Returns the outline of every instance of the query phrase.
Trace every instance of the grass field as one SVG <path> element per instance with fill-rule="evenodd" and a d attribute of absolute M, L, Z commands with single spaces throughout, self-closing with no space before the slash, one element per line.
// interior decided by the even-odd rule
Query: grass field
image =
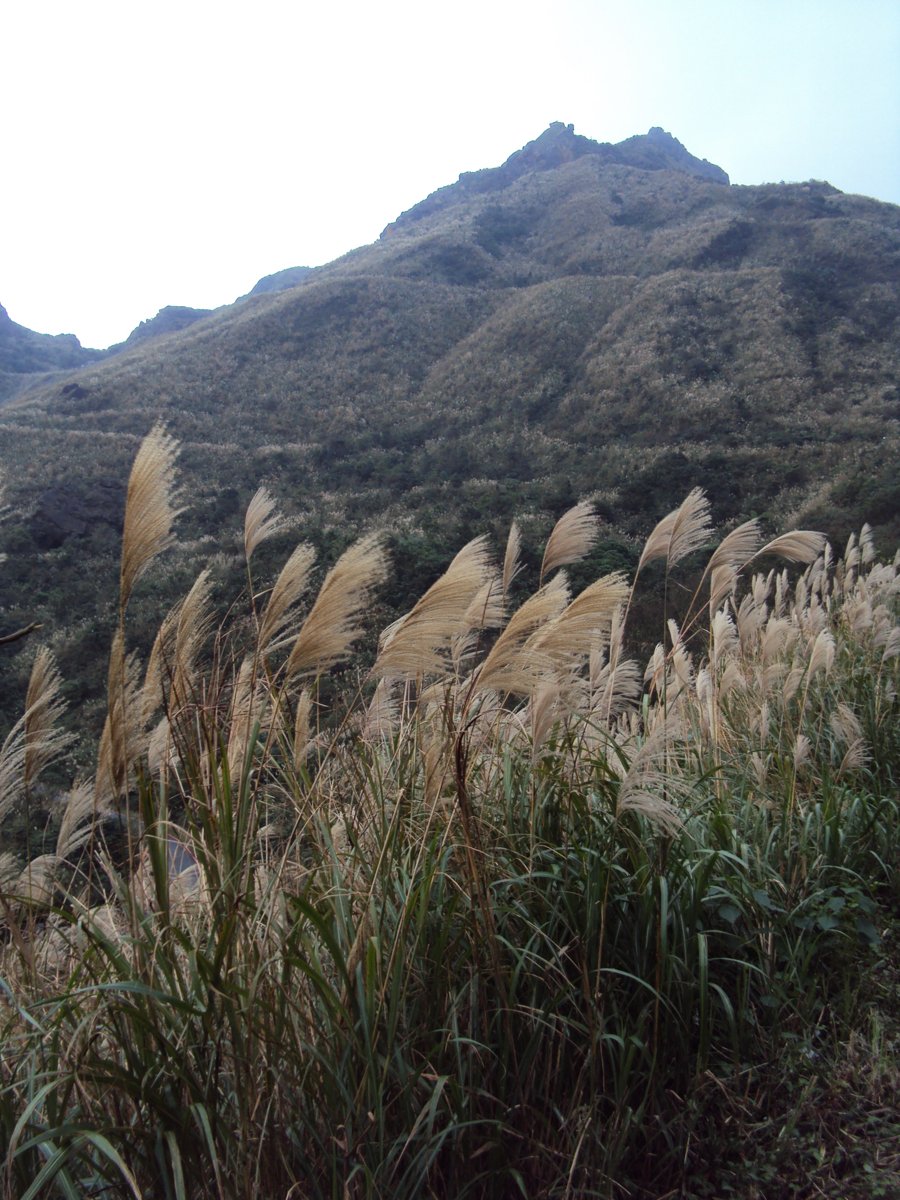
<path fill-rule="evenodd" d="M 382 537 L 363 537 L 334 564 L 312 600 L 313 552 L 301 544 L 273 582 L 256 579 L 254 552 L 282 526 L 271 496 L 257 492 L 245 520 L 246 589 L 226 611 L 213 611 L 206 572 L 164 622 L 148 662 L 129 652 L 129 600 L 173 540 L 176 445 L 158 429 L 140 447 L 129 485 L 106 720 L 92 777 L 77 779 L 55 807 L 53 843 L 6 853 L 0 862 L 0 1126 L 4 1197 L 290 1198 L 435 1197 L 888 1197 L 900 1194 L 898 1079 L 898 582 L 896 565 L 877 562 L 867 529 L 837 559 L 818 534 L 795 530 L 765 545 L 754 521 L 715 541 L 705 496 L 696 490 L 650 534 L 633 577 L 613 572 L 572 595 L 566 571 L 591 548 L 598 526 L 589 504 L 561 518 L 546 545 L 538 578 L 526 581 L 516 527 L 496 563 L 485 538 L 468 543 L 414 606 L 365 649 L 366 617 L 391 575 Z M 53 658 L 38 650 L 21 719 L 0 750 L 0 820 L 20 825 L 39 795 L 39 776 L 66 748 Z M 664 591 L 659 646 L 646 664 L 629 657 L 629 613 L 647 577 Z"/>

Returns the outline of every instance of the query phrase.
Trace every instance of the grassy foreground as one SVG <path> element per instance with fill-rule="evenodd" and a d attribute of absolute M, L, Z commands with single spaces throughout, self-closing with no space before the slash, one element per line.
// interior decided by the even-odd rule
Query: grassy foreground
<path fill-rule="evenodd" d="M 146 665 L 129 652 L 127 614 L 132 591 L 173 537 L 175 444 L 158 429 L 143 442 L 128 487 L 117 633 L 110 654 L 108 713 L 93 780 L 77 780 L 60 803 L 55 853 L 0 860 L 0 1136 L 3 1197 L 211 1198 L 817 1196 L 896 1196 L 900 1187 L 896 992 L 900 744 L 896 565 L 877 564 L 866 529 L 837 562 L 819 535 L 794 531 L 764 546 L 755 521 L 733 530 L 713 551 L 706 498 L 696 490 L 651 533 L 633 580 L 609 574 L 572 597 L 563 568 L 585 554 L 597 533 L 589 504 L 570 510 L 549 537 L 536 590 L 523 589 L 516 527 L 496 568 L 483 539 L 470 543 L 353 674 L 366 611 L 389 569 L 379 537 L 364 537 L 334 565 L 310 603 L 313 552 L 301 544 L 270 588 L 253 578 L 253 551 L 283 525 L 263 489 L 247 509 L 247 601 L 214 618 L 206 572 L 165 622 Z M 0 750 L 0 821 L 26 809 L 40 774 L 64 748 L 56 668 L 39 650 L 22 717 Z M 668 620 L 648 665 L 626 657 L 628 610 L 645 566 L 662 563 Z M 711 553 L 686 592 L 678 566 Z"/>

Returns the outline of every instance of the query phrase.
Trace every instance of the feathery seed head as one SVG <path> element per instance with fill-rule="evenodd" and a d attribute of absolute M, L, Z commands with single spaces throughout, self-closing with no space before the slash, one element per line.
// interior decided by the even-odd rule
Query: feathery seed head
<path fill-rule="evenodd" d="M 665 557 L 668 569 L 674 567 L 677 563 L 697 549 L 707 540 L 711 529 L 709 502 L 701 488 L 694 488 L 678 508 L 672 511 L 657 524 L 646 543 L 638 563 L 639 572 L 647 562 Z"/>
<path fill-rule="evenodd" d="M 126 499 L 120 575 L 120 610 L 124 611 L 136 584 L 146 571 L 154 558 L 173 543 L 172 524 L 181 510 L 175 507 L 175 462 L 178 451 L 177 442 L 166 433 L 161 425 L 156 425 L 142 442 L 134 462 L 129 479 Z"/>
<path fill-rule="evenodd" d="M 359 621 L 375 588 L 384 580 L 387 572 L 387 561 L 381 534 L 366 535 L 349 548 L 327 574 L 312 608 L 301 626 L 286 665 L 287 678 L 300 673 L 321 673 L 347 657 L 353 644 L 363 633 Z"/>
<path fill-rule="evenodd" d="M 583 501 L 566 512 L 559 520 L 552 531 L 545 548 L 540 574 L 541 581 L 554 570 L 577 560 L 587 554 L 597 539 L 599 528 L 599 522 L 593 506 L 590 502 Z"/>
<path fill-rule="evenodd" d="M 286 524 L 284 517 L 277 511 L 274 499 L 265 487 L 260 487 L 249 502 L 245 515 L 244 536 L 244 550 L 246 561 L 249 562 L 254 551 L 263 542 L 282 530 Z"/>

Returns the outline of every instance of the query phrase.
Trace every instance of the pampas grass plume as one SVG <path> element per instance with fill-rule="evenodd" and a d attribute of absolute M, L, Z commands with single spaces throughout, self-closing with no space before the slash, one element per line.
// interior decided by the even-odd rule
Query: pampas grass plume
<path fill-rule="evenodd" d="M 145 438 L 137 453 L 128 482 L 123 533 L 120 579 L 120 611 L 124 612 L 136 583 L 144 575 L 153 559 L 173 543 L 172 525 L 180 510 L 175 507 L 175 462 L 178 451 L 177 442 L 166 433 L 161 425 L 156 425 Z"/>
<path fill-rule="evenodd" d="M 578 560 L 587 554 L 596 541 L 598 534 L 599 522 L 592 504 L 586 501 L 582 501 L 566 512 L 557 522 L 547 542 L 540 572 L 540 582 L 557 568 Z"/>
<path fill-rule="evenodd" d="M 711 530 L 709 502 L 701 488 L 694 488 L 678 508 L 672 511 L 658 523 L 647 540 L 638 563 L 639 572 L 647 562 L 665 557 L 669 569 L 701 546 L 707 539 Z"/>
<path fill-rule="evenodd" d="M 244 549 L 246 561 L 249 562 L 255 550 L 260 544 L 280 531 L 286 523 L 282 515 L 277 511 L 274 499 L 265 487 L 260 487 L 249 502 L 245 515 L 244 532 Z"/>
<path fill-rule="evenodd" d="M 384 580 L 387 570 L 387 559 L 380 534 L 371 534 L 362 538 L 346 551 L 327 575 L 312 608 L 301 627 L 287 661 L 286 671 L 289 678 L 301 673 L 311 672 L 320 673 L 347 657 L 353 644 L 364 633 L 358 622 L 373 590 Z"/>

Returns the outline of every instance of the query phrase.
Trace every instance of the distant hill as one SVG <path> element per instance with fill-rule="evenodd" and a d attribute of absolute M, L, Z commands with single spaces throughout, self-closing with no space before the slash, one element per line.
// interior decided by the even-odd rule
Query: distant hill
<path fill-rule="evenodd" d="M 303 282 L 313 269 L 305 266 L 298 266 L 285 269 L 261 278 L 254 286 L 248 295 L 253 296 L 282 291 L 292 288 Z M 244 299 L 248 297 L 240 297 Z"/>
<path fill-rule="evenodd" d="M 37 333 L 11 320 L 5 308 L 0 304 L 0 403 L 40 381 L 47 373 L 80 367 L 103 358 L 103 352 L 82 347 L 77 337 L 72 334 L 52 335 Z"/>
<path fill-rule="evenodd" d="M 660 128 L 613 146 L 591 141 L 558 122 L 500 166 L 464 175 L 399 216 L 376 241 L 326 266 L 291 275 L 289 290 L 260 290 L 168 337 L 139 343 L 0 408 L 0 459 L 18 518 L 6 531 L 9 558 L 0 601 L 10 612 L 63 628 L 80 616 L 85 649 L 93 636 L 91 597 L 114 574 L 115 504 L 138 440 L 160 418 L 181 441 L 190 502 L 189 546 L 170 561 L 171 589 L 179 588 L 217 548 L 259 483 L 266 484 L 296 520 L 295 534 L 332 548 L 374 524 L 392 529 L 398 566 L 395 602 L 402 605 L 461 538 L 521 515 L 535 535 L 576 498 L 592 496 L 608 523 L 603 562 L 626 566 L 639 537 L 696 483 L 706 488 L 720 522 L 759 516 L 770 526 L 822 527 L 838 540 L 866 519 L 891 549 L 900 535 L 897 471 L 900 343 L 900 209 L 814 182 L 739 187 Z M 83 519 L 53 532 L 63 493 Z M 90 592 L 67 581 L 74 567 L 90 575 Z"/>
<path fill-rule="evenodd" d="M 140 343 L 157 337 L 184 330 L 197 321 L 211 314 L 214 310 L 206 309 L 198 309 L 182 306 L 167 306 L 158 311 L 156 316 L 140 323 L 131 333 L 125 342 L 111 348 L 112 351 L 131 348 Z"/>

